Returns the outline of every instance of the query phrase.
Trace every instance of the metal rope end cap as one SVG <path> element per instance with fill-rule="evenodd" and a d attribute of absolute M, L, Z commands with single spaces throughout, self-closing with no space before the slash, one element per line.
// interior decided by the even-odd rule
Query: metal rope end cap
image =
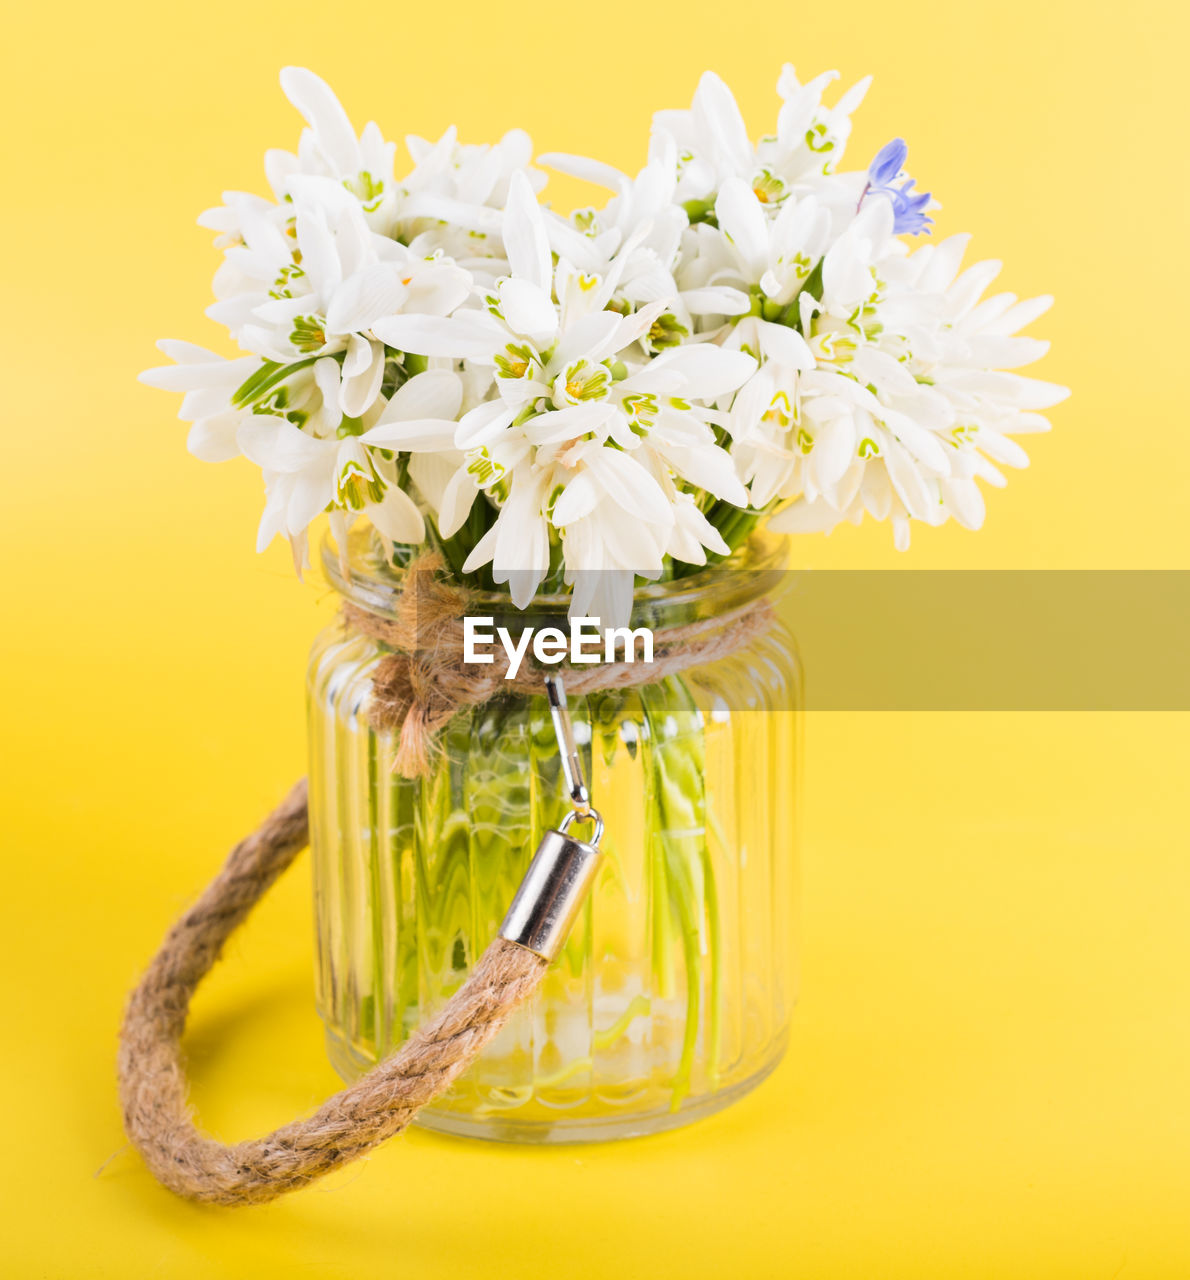
<path fill-rule="evenodd" d="M 560 830 L 548 830 L 544 835 L 531 864 L 518 889 L 501 927 L 499 936 L 531 951 L 551 962 L 560 950 L 593 882 L 600 858 L 598 845 L 603 833 L 603 823 L 594 809 L 580 819 L 594 821 L 594 832 L 590 844 L 567 835 L 569 827 L 580 815 L 571 811 L 563 821 Z"/>

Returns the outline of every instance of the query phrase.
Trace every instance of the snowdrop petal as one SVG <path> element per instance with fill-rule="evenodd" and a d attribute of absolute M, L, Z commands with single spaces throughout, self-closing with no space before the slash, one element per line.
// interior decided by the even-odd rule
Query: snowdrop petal
<path fill-rule="evenodd" d="M 179 362 L 172 366 L 161 366 L 145 370 L 138 374 L 138 380 L 146 385 L 173 391 L 189 391 L 201 388 L 227 387 L 230 393 L 259 366 L 259 360 L 251 356 L 233 360 L 226 360 L 201 348 L 184 343 L 163 341 L 157 345 L 163 352 Z"/>
<path fill-rule="evenodd" d="M 345 357 L 342 364 L 341 376 L 344 381 L 354 378 L 371 368 L 373 356 L 372 346 L 367 339 L 357 334 L 352 334 L 348 341 Z M 319 364 L 326 364 L 323 360 Z"/>
<path fill-rule="evenodd" d="M 648 333 L 657 319 L 663 314 L 666 308 L 666 300 L 661 300 L 650 304 L 635 313 L 620 318 L 614 331 L 607 344 L 606 355 L 615 354 L 630 346 Z"/>
<path fill-rule="evenodd" d="M 700 79 L 692 106 L 693 113 L 702 123 L 714 141 L 718 155 L 725 165 L 729 165 L 738 172 L 749 164 L 752 150 L 745 123 L 730 88 L 717 74 L 707 71 Z"/>
<path fill-rule="evenodd" d="M 795 534 L 830 532 L 844 517 L 824 501 L 810 502 L 800 498 L 770 517 L 768 526 L 773 532 Z"/>
<path fill-rule="evenodd" d="M 769 233 L 768 224 L 758 199 L 748 184 L 741 179 L 732 177 L 726 180 L 721 187 L 715 206 L 720 228 L 732 242 L 753 271 L 760 275 L 767 261 L 769 246 Z"/>
<path fill-rule="evenodd" d="M 157 349 L 178 364 L 201 365 L 210 363 L 215 364 L 226 364 L 223 358 L 205 348 L 186 341 L 173 339 L 161 339 L 156 344 Z M 157 372 L 155 369 L 145 372 Z"/>
<path fill-rule="evenodd" d="M 286 532 L 286 515 L 294 477 L 287 475 L 275 475 L 266 479 L 266 501 L 257 532 L 256 549 L 258 553 L 263 552 L 275 537 Z"/>
<path fill-rule="evenodd" d="M 463 304 L 472 293 L 473 283 L 471 276 L 466 271 L 443 265 L 427 270 L 415 271 L 410 281 L 408 297 L 404 304 L 404 310 L 430 315 L 446 316 Z"/>
<path fill-rule="evenodd" d="M 676 509 L 677 522 L 706 549 L 723 556 L 730 554 L 730 548 L 719 531 L 698 508 L 692 495 L 680 495 Z M 694 563 L 705 563 L 705 555 L 700 559 Z"/>
<path fill-rule="evenodd" d="M 242 420 L 237 432 L 237 440 L 242 453 L 263 469 L 280 473 L 292 473 L 323 459 L 334 450 L 333 442 L 316 440 L 283 419 L 261 415 Z"/>
<path fill-rule="evenodd" d="M 326 312 L 327 329 L 335 333 L 361 332 L 370 328 L 374 322 L 397 311 L 408 294 L 407 286 L 402 282 L 400 269 L 393 264 L 375 264 L 357 272 L 344 281 L 334 293 Z"/>
<path fill-rule="evenodd" d="M 762 350 L 767 358 L 788 369 L 808 370 L 815 368 L 815 360 L 804 338 L 793 329 L 783 325 L 761 322 L 759 326 L 759 337 Z"/>
<path fill-rule="evenodd" d="M 970 455 L 973 477 L 981 478 L 996 488 L 1004 488 L 1007 484 L 1007 479 L 994 465 L 980 454 Z"/>
<path fill-rule="evenodd" d="M 319 148 L 340 176 L 354 175 L 359 169 L 358 145 L 354 131 L 348 118 L 333 92 L 321 78 L 305 68 L 289 66 L 281 71 L 281 84 L 285 95 L 306 120 L 315 135 Z"/>
<path fill-rule="evenodd" d="M 738 289 L 726 286 L 711 286 L 684 291 L 681 296 L 682 303 L 692 316 L 715 315 L 733 316 L 748 314 L 751 304 L 747 295 Z"/>
<path fill-rule="evenodd" d="M 984 332 L 993 334 L 1010 335 L 1025 327 L 1050 309 L 1054 301 L 1051 296 L 1045 295 L 1018 302 L 1000 315 L 993 323 L 984 326 Z"/>
<path fill-rule="evenodd" d="M 554 505 L 552 513 L 552 523 L 559 528 L 563 528 L 588 515 L 596 507 L 602 492 L 588 473 L 580 471 L 566 486 Z"/>
<path fill-rule="evenodd" d="M 988 427 L 981 427 L 976 438 L 977 447 L 995 461 L 1002 464 L 1022 469 L 1029 466 L 1028 456 L 1022 448 L 1013 441 Z"/>
<path fill-rule="evenodd" d="M 450 538 L 461 528 L 467 519 L 479 492 L 465 467 L 459 467 L 450 478 L 443 491 L 440 502 L 438 522 L 441 535 L 445 538 Z"/>
<path fill-rule="evenodd" d="M 943 493 L 949 508 L 957 521 L 966 528 L 976 530 L 982 526 L 986 511 L 983 497 L 978 487 L 973 480 L 966 479 L 944 481 Z"/>
<path fill-rule="evenodd" d="M 385 364 L 383 345 L 353 335 L 351 343 L 361 343 L 363 349 L 358 351 L 356 363 L 358 371 L 344 378 L 340 387 L 340 403 L 344 414 L 353 418 L 360 418 L 379 396 L 382 384 Z M 344 362 L 344 373 L 353 354 L 349 346 L 348 358 Z"/>
<path fill-rule="evenodd" d="M 810 457 L 810 464 L 819 490 L 830 491 L 847 471 L 856 447 L 855 430 L 850 417 L 839 417 L 824 425 L 818 433 Z"/>
<path fill-rule="evenodd" d="M 548 293 L 525 279 L 510 278 L 501 281 L 498 289 L 501 311 L 509 327 L 518 334 L 530 337 L 544 345 L 549 345 L 558 328 L 558 312 Z"/>
<path fill-rule="evenodd" d="M 885 440 L 883 452 L 890 482 L 911 516 L 927 521 L 932 514 L 930 496 L 923 479 L 905 451 L 894 440 Z"/>
<path fill-rule="evenodd" d="M 568 328 L 562 335 L 546 371 L 547 376 L 551 378 L 576 359 L 583 357 L 592 362 L 601 361 L 618 348 L 614 345 L 619 335 L 622 317 L 611 311 L 597 311 L 583 316 Z"/>
<path fill-rule="evenodd" d="M 999 369 L 1012 369 L 1033 363 L 1040 359 L 1048 352 L 1050 345 L 1048 341 L 1025 337 L 1003 336 L 988 334 L 978 334 L 971 338 L 969 345 L 968 361 L 984 367 L 990 366 Z"/>
<path fill-rule="evenodd" d="M 803 86 L 798 83 L 793 67 L 786 63 L 778 81 L 778 90 L 784 101 L 778 116 L 778 136 L 786 146 L 801 146 L 818 110 L 825 85 L 839 76 L 837 71 L 826 72 Z"/>
<path fill-rule="evenodd" d="M 922 293 L 944 292 L 954 280 L 971 237 L 967 234 L 953 235 L 935 245 L 922 247 L 918 252 L 923 255 L 927 264 L 917 284 Z"/>
<path fill-rule="evenodd" d="M 379 422 L 390 422 L 421 418 L 453 419 L 457 417 L 463 394 L 462 384 L 457 374 L 448 370 L 427 370 L 409 379 L 395 392 L 382 414 Z"/>
<path fill-rule="evenodd" d="M 411 419 L 398 421 L 382 422 L 361 434 L 360 440 L 370 446 L 408 452 L 441 451 L 454 448 L 455 434 L 458 424 L 452 420 L 430 419 Z"/>
<path fill-rule="evenodd" d="M 375 322 L 371 328 L 375 336 L 393 348 L 412 354 L 456 359 L 489 357 L 503 346 L 500 333 L 478 312 L 462 312 L 449 317 L 410 315 L 391 316 Z"/>
<path fill-rule="evenodd" d="M 543 153 L 538 158 L 538 163 L 568 175 L 618 192 L 630 182 L 627 176 L 613 167 L 598 161 L 584 157 L 560 152 Z"/>
<path fill-rule="evenodd" d="M 396 486 L 389 486 L 385 491 L 382 502 L 367 505 L 365 513 L 369 520 L 384 536 L 397 543 L 418 544 L 424 540 L 425 530 L 422 514 L 410 497 Z"/>
<path fill-rule="evenodd" d="M 893 494 L 886 467 L 878 464 L 866 466 L 860 488 L 859 495 L 863 508 L 877 520 L 883 521 L 888 518 L 891 510 Z"/>
<path fill-rule="evenodd" d="M 430 219 L 447 222 L 461 229 L 493 236 L 499 235 L 504 222 L 499 211 L 430 192 L 412 193 L 401 205 L 402 219 Z"/>
<path fill-rule="evenodd" d="M 325 357 L 316 361 L 313 367 L 314 379 L 323 400 L 323 406 L 320 416 L 326 429 L 333 430 L 337 429 L 341 422 L 342 412 L 340 397 L 341 375 L 340 363 L 333 358 Z"/>
<path fill-rule="evenodd" d="M 240 455 L 240 448 L 237 439 L 237 430 L 240 420 L 240 414 L 230 412 L 198 419 L 192 425 L 187 438 L 187 447 L 190 453 L 201 460 L 209 462 L 219 462 L 229 460 Z"/>
<path fill-rule="evenodd" d="M 1014 405 L 1020 409 L 1035 410 L 1053 407 L 1068 398 L 1070 394 L 1069 388 L 1056 384 L 1009 373 L 998 374 L 999 384 L 1009 391 Z"/>
<path fill-rule="evenodd" d="M 757 365 L 754 357 L 742 352 L 732 351 L 710 344 L 702 343 L 674 348 L 661 354 L 653 363 L 653 368 L 659 372 L 679 373 L 683 378 L 682 395 L 698 399 L 712 399 L 738 388 L 755 372 Z"/>
<path fill-rule="evenodd" d="M 308 278 L 316 296 L 314 301 L 329 298 L 342 280 L 342 268 L 334 239 L 320 210 L 301 206 L 296 215 L 296 233 L 302 257 L 302 269 Z"/>
<path fill-rule="evenodd" d="M 286 532 L 292 537 L 303 532 L 312 521 L 331 504 L 333 496 L 333 474 L 330 466 L 317 469 L 309 469 L 293 474 L 290 494 L 286 509 Z"/>
<path fill-rule="evenodd" d="M 306 294 L 298 297 L 277 299 L 258 304 L 250 309 L 253 317 L 268 324 L 288 327 L 297 316 L 317 310 L 317 303 Z M 226 324 L 233 314 L 232 308 L 243 305 L 243 299 L 234 299 L 224 303 L 217 303 L 209 309 L 210 317 Z"/>
<path fill-rule="evenodd" d="M 886 412 L 884 416 L 885 426 L 893 433 L 914 459 L 936 475 L 949 475 L 949 455 L 936 436 L 903 415 Z"/>
<path fill-rule="evenodd" d="M 434 511 L 440 511 L 446 486 L 461 467 L 457 451 L 451 450 L 411 453 L 408 460 L 408 473 L 416 491 Z"/>
<path fill-rule="evenodd" d="M 495 554 L 497 539 L 499 535 L 499 528 L 498 523 L 492 526 L 481 538 L 465 560 L 462 569 L 463 574 L 471 573 L 489 563 Z"/>
<path fill-rule="evenodd" d="M 511 274 L 548 293 L 552 275 L 550 249 L 543 217 L 532 187 L 523 171 L 519 171 L 512 176 L 504 218 L 503 235 Z"/>
<path fill-rule="evenodd" d="M 563 409 L 545 412 L 535 417 L 525 424 L 524 431 L 527 438 L 537 446 L 562 442 L 596 430 L 606 422 L 616 410 L 608 401 L 573 405 Z"/>
<path fill-rule="evenodd" d="M 660 487 L 647 470 L 625 452 L 612 448 L 597 447 L 588 450 L 583 457 L 584 464 L 588 467 L 608 497 L 631 516 L 667 527 L 672 525 L 674 518 L 671 505 Z"/>
<path fill-rule="evenodd" d="M 503 435 L 515 416 L 517 410 L 497 400 L 482 403 L 464 415 L 456 428 L 454 443 L 456 448 L 464 451 L 494 443 Z"/>
<path fill-rule="evenodd" d="M 988 260 L 973 265 L 960 275 L 947 291 L 947 297 L 956 314 L 962 314 L 973 307 L 986 288 L 999 274 L 1002 264 L 995 260 Z"/>
<path fill-rule="evenodd" d="M 713 444 L 700 447 L 665 446 L 664 455 L 682 478 L 718 498 L 742 508 L 749 506 L 748 493 L 736 473 L 730 455 L 724 450 Z"/>

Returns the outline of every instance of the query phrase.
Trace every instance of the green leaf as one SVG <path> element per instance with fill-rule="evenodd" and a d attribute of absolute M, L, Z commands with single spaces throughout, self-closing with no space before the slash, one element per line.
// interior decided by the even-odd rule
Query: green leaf
<path fill-rule="evenodd" d="M 243 407 L 255 401 L 294 373 L 313 364 L 318 357 L 309 357 L 284 366 L 276 362 L 267 360 L 232 394 L 231 403 L 233 407 Z"/>

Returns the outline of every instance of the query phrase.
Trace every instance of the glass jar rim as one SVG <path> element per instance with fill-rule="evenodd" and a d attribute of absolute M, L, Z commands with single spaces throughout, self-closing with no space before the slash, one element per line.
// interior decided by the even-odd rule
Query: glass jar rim
<path fill-rule="evenodd" d="M 634 587 L 631 623 L 636 626 L 655 624 L 661 617 L 667 626 L 736 612 L 764 596 L 772 595 L 786 575 L 788 538 L 759 529 L 726 559 L 680 578 L 637 581 Z M 342 556 L 330 531 L 325 534 L 321 547 L 321 567 L 330 586 L 349 603 L 383 618 L 395 618 L 397 602 L 403 590 L 404 569 L 393 564 L 386 554 L 381 540 L 370 527 L 360 526 L 348 535 L 347 556 Z M 468 599 L 468 612 L 519 622 L 566 618 L 571 601 L 570 592 L 539 592 L 525 609 L 516 608 L 507 589 L 493 591 L 464 586 Z"/>

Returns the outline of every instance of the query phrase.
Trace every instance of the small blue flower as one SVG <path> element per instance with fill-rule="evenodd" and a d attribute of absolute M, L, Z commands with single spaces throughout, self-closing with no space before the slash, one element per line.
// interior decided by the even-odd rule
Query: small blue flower
<path fill-rule="evenodd" d="M 885 145 L 877 154 L 868 169 L 868 180 L 860 199 L 860 207 L 870 194 L 885 195 L 892 204 L 894 212 L 894 234 L 927 234 L 932 221 L 924 212 L 930 200 L 930 193 L 913 193 L 914 180 L 908 180 L 898 188 L 891 185 L 902 173 L 907 154 L 907 144 L 898 137 Z"/>
<path fill-rule="evenodd" d="M 901 138 L 896 138 L 885 145 L 877 154 L 868 169 L 869 186 L 877 189 L 885 187 L 901 174 L 907 155 L 907 145 Z"/>
<path fill-rule="evenodd" d="M 930 192 L 911 194 L 915 180 L 909 180 L 898 190 L 887 188 L 886 193 L 892 201 L 894 210 L 894 234 L 910 233 L 915 235 L 924 232 L 929 235 L 928 228 L 934 221 L 923 212 L 931 199 Z"/>

